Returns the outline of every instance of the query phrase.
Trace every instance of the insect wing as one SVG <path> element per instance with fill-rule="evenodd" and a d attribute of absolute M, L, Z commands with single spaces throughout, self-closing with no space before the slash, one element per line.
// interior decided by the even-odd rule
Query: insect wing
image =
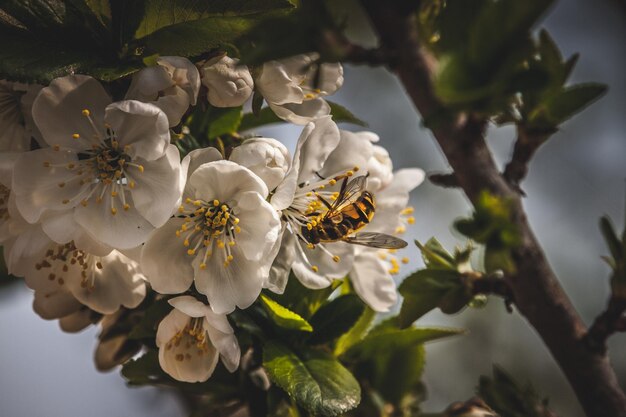
<path fill-rule="evenodd" d="M 341 209 L 355 202 L 355 201 L 360 195 L 360 194 L 365 188 L 367 176 L 363 175 L 352 179 L 347 183 L 345 187 L 340 193 L 332 207 L 332 211 L 341 211 Z"/>
<path fill-rule="evenodd" d="M 400 249 L 407 246 L 407 242 L 403 240 L 393 236 L 381 233 L 364 232 L 362 233 L 358 233 L 353 236 L 348 236 L 342 239 L 348 243 L 361 245 L 375 248 L 388 249 Z"/>

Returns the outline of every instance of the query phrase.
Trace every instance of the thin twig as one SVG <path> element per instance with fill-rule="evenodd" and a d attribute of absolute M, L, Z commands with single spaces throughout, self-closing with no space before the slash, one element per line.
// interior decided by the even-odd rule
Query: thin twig
<path fill-rule="evenodd" d="M 551 131 L 529 131 L 521 126 L 518 129 L 518 137 L 515 143 L 512 157 L 510 161 L 506 166 L 503 174 L 505 179 L 521 194 L 524 195 L 523 191 L 518 187 L 527 174 L 528 170 L 528 165 L 538 148 L 548 139 L 553 132 Z"/>
<path fill-rule="evenodd" d="M 446 188 L 456 188 L 460 187 L 459 182 L 454 173 L 450 173 L 446 174 L 432 174 L 427 177 L 434 184 Z"/>

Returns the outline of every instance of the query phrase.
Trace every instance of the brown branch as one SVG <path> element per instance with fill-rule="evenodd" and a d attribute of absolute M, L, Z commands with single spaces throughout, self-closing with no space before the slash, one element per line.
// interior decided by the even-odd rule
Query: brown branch
<path fill-rule="evenodd" d="M 583 340 L 586 333 L 586 327 L 562 289 L 528 223 L 519 194 L 502 176 L 496 166 L 484 139 L 485 121 L 471 116 L 459 116 L 455 123 L 432 127 L 434 136 L 457 176 L 460 185 L 470 200 L 475 204 L 482 190 L 486 190 L 494 195 L 511 201 L 511 219 L 521 235 L 521 244 L 512 250 L 512 256 L 516 266 L 516 273 L 505 278 L 514 295 L 516 306 L 542 338 L 568 379 L 588 417 L 626 417 L 626 397 L 620 388 L 606 355 L 590 350 Z M 394 8 L 395 2 L 382 2 L 378 0 L 362 0 L 363 5 L 380 37 L 382 47 L 390 49 L 398 59 L 394 69 L 419 112 L 425 118 L 438 113 L 444 106 L 435 95 L 432 80 L 432 58 L 420 43 L 415 15 L 400 12 Z"/>
<path fill-rule="evenodd" d="M 607 339 L 614 333 L 626 330 L 624 326 L 626 323 L 626 299 L 612 296 L 609 300 L 606 310 L 599 316 L 595 319 L 586 336 L 585 340 L 591 350 L 604 354 L 607 352 Z"/>

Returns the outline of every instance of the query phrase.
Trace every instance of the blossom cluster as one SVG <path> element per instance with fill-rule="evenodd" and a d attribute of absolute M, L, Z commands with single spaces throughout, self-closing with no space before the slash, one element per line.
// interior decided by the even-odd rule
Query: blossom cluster
<path fill-rule="evenodd" d="M 416 169 L 393 170 L 391 159 L 374 133 L 343 131 L 334 123 L 324 96 L 332 94 L 344 83 L 340 64 L 317 64 L 317 55 L 309 54 L 266 63 L 252 71 L 224 54 L 196 64 L 182 57 L 162 57 L 133 76 L 123 100 L 114 101 L 100 81 L 85 75 L 68 75 L 41 86 L 0 81 L 0 239 L 8 269 L 34 290 L 34 310 L 45 319 L 59 319 L 64 330 L 77 331 L 100 319 L 104 329 L 124 309 L 136 309 L 151 290 L 166 298 L 173 309 L 160 323 L 155 337 L 162 369 L 177 380 L 189 382 L 205 381 L 211 376 L 220 358 L 229 372 L 238 369 L 240 358 L 239 342 L 226 315 L 252 305 L 264 290 L 282 294 L 291 275 L 309 289 L 323 289 L 348 276 L 355 292 L 375 311 L 386 312 L 396 303 L 397 293 L 393 277 L 402 261 L 381 244 L 353 244 L 361 231 L 374 240 L 401 234 L 413 220 L 408 193 L 423 180 L 423 171 Z M 227 155 L 213 147 L 197 148 L 181 158 L 172 129 L 183 124 L 191 109 L 204 99 L 213 107 L 236 107 L 247 104 L 255 92 L 263 97 L 272 111 L 283 120 L 304 126 L 293 154 L 277 139 L 249 135 Z M 100 369 L 117 364 L 104 349 L 100 349 Z M 350 209 L 357 220 L 346 224 Z"/>

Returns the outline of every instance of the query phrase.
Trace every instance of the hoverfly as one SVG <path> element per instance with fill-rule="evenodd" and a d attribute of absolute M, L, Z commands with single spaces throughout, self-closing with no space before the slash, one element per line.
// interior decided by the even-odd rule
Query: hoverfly
<path fill-rule="evenodd" d="M 375 213 L 375 198 L 370 192 L 364 190 L 367 176 L 360 176 L 347 180 L 351 177 L 344 177 L 337 197 L 332 204 L 318 194 L 318 199 L 326 206 L 327 211 L 321 215 L 313 214 L 317 216 L 311 224 L 302 226 L 301 233 L 305 240 L 312 244 L 342 241 L 348 243 L 362 245 L 375 248 L 390 249 L 399 249 L 407 246 L 407 242 L 393 236 L 381 233 L 364 232 L 356 233 L 372 221 Z"/>

